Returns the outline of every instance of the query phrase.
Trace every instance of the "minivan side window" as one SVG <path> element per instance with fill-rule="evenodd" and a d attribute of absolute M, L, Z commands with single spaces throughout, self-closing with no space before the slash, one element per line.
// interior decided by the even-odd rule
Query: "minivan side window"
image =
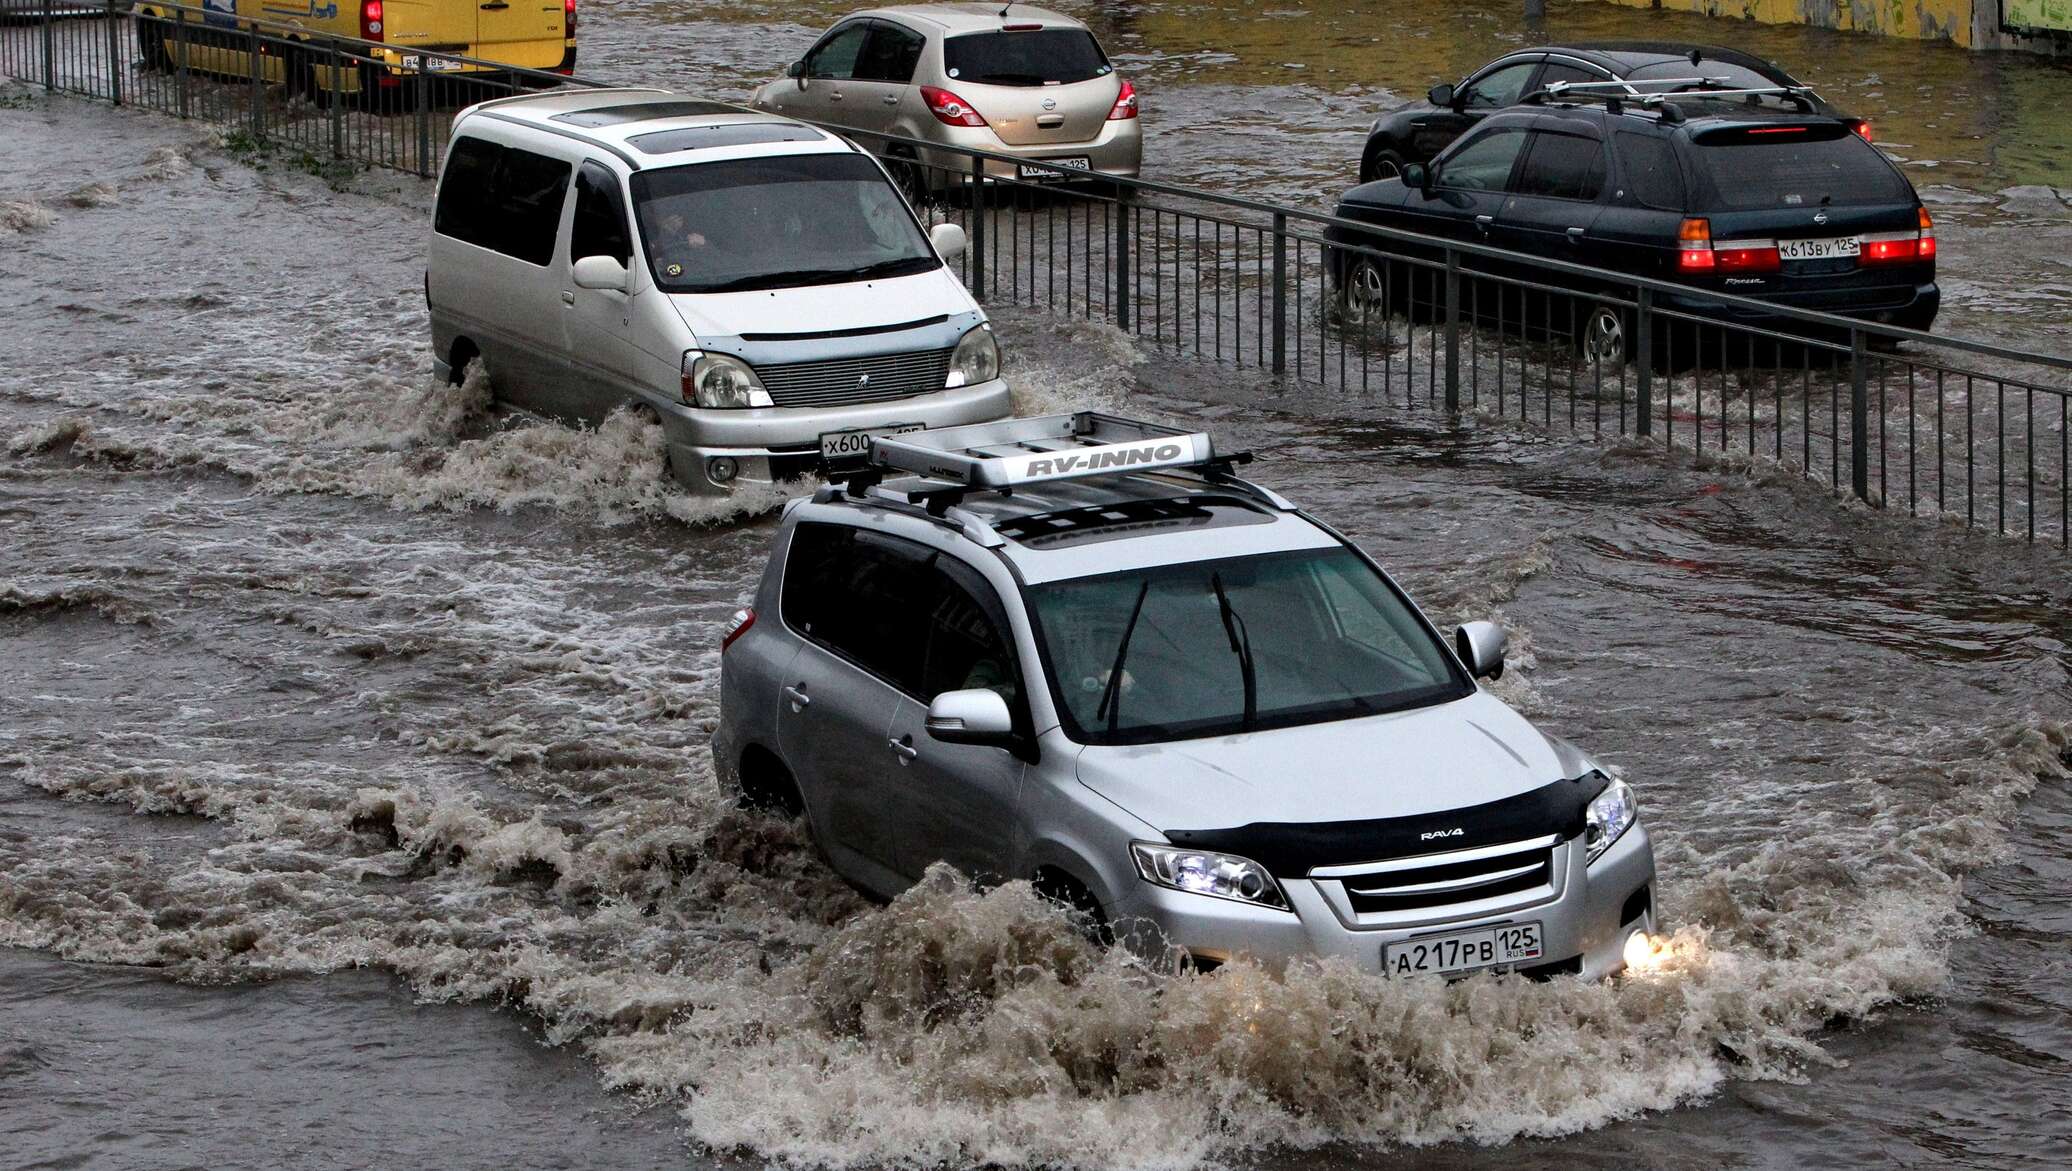
<path fill-rule="evenodd" d="M 855 76 L 855 68 L 870 32 L 870 24 L 863 20 L 838 30 L 810 50 L 805 60 L 805 71 L 808 78 L 839 80 L 848 80 Z"/>
<path fill-rule="evenodd" d="M 593 161 L 582 164 L 576 178 L 576 200 L 572 227 L 570 261 L 590 256 L 609 256 L 630 267 L 631 244 L 620 187 L 616 176 L 602 165 Z"/>
<path fill-rule="evenodd" d="M 1626 131 L 1616 132 L 1614 144 L 1624 179 L 1632 199 L 1644 207 L 1681 212 L 1688 206 L 1685 186 L 1672 145 L 1667 139 Z"/>
<path fill-rule="evenodd" d="M 839 525 L 801 524 L 794 531 L 786 563 L 781 596 L 781 618 L 792 630 L 908 693 L 921 694 L 930 598 L 935 594 L 934 550 L 898 539 Z"/>
<path fill-rule="evenodd" d="M 877 81 L 903 85 L 910 81 L 917 65 L 925 42 L 922 36 L 900 25 L 887 21 L 873 21 L 869 41 L 855 64 L 853 77 L 857 80 Z"/>
<path fill-rule="evenodd" d="M 1533 134 L 1533 140 L 1514 187 L 1517 194 L 1553 198 L 1594 201 L 1602 190 L 1606 169 L 1602 144 L 1597 140 L 1577 135 L 1540 131 Z"/>
<path fill-rule="evenodd" d="M 563 203 L 573 168 L 566 161 L 464 135 L 453 144 L 441 185 L 434 218 L 434 232 L 544 267 L 552 260 Z"/>
<path fill-rule="evenodd" d="M 1522 129 L 1503 127 L 1485 133 L 1471 139 L 1442 161 L 1438 169 L 1437 185 L 1448 188 L 1499 192 L 1505 188 L 1517 157 L 1525 144 L 1527 133 Z"/>

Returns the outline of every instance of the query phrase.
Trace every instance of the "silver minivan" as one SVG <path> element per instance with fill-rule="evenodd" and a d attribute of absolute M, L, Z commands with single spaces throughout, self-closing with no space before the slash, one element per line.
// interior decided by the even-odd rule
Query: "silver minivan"
<path fill-rule="evenodd" d="M 1139 95 L 1133 82 L 1119 76 L 1091 31 L 1080 20 L 1029 6 L 966 3 L 891 6 L 857 13 L 835 24 L 789 68 L 787 77 L 761 86 L 750 99 L 757 108 L 843 127 L 904 166 L 908 188 L 963 182 L 972 174 L 969 157 L 890 139 L 887 135 L 1010 156 L 983 162 L 987 178 L 1053 181 L 1085 175 L 1134 178 L 1140 173 L 1143 149 Z"/>
<path fill-rule="evenodd" d="M 497 398 L 549 416 L 594 424 L 619 407 L 651 411 L 665 429 L 672 473 L 693 490 L 714 491 L 811 472 L 827 457 L 855 452 L 872 433 L 993 420 L 1009 414 L 1009 394 L 988 319 L 944 260 L 964 249 L 963 229 L 947 223 L 925 231 L 878 161 L 838 136 L 792 120 L 657 90 L 589 90 L 503 99 L 469 107 L 454 122 L 437 196 L 426 283 L 435 361 L 456 382 L 471 361 L 482 360 Z"/>
<path fill-rule="evenodd" d="M 800 815 L 836 870 L 864 891 L 890 898 L 941 862 L 981 880 L 1025 879 L 1085 914 L 1089 928 L 1205 969 L 1244 955 L 1275 965 L 1297 956 L 1336 957 L 1390 977 L 1490 970 L 1603 977 L 1652 952 L 1654 859 L 1631 789 L 1575 746 L 1540 731 L 1477 682 L 1503 672 L 1504 632 L 1478 621 L 1443 639 L 1395 582 L 1355 546 L 1278 495 L 1232 474 L 1244 456 L 1220 454 L 1209 436 L 1085 412 L 874 439 L 866 464 L 786 511 L 764 579 L 723 638 L 721 718 L 712 743 L 717 774 L 746 799 Z"/>

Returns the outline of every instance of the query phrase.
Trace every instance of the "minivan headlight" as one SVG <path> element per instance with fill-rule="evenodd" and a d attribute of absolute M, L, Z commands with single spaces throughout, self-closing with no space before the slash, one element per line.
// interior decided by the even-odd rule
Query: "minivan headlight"
<path fill-rule="evenodd" d="M 685 404 L 706 408 L 727 409 L 772 406 L 772 401 L 753 369 L 740 359 L 718 354 L 701 354 L 692 350 L 683 355 L 681 394 Z"/>
<path fill-rule="evenodd" d="M 1586 818 L 1586 840 L 1587 862 L 1595 862 L 1637 819 L 1637 803 L 1631 787 L 1621 780 L 1611 779 L 1599 794 L 1588 806 Z"/>
<path fill-rule="evenodd" d="M 998 376 L 1000 365 L 999 350 L 988 323 L 981 323 L 965 333 L 958 343 L 953 353 L 945 384 L 946 389 L 979 384 L 992 380 Z"/>
<path fill-rule="evenodd" d="M 1238 856 L 1133 841 L 1130 848 L 1140 876 L 1148 882 L 1173 889 L 1283 910 L 1292 909 L 1273 877 L 1260 864 Z"/>

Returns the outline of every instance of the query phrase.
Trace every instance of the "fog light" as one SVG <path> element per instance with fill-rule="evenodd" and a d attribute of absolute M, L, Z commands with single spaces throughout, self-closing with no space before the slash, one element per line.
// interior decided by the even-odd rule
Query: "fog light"
<path fill-rule="evenodd" d="M 721 456 L 709 459 L 707 466 L 708 477 L 714 484 L 726 484 L 735 479 L 739 471 L 738 461 L 732 457 Z"/>
<path fill-rule="evenodd" d="M 1623 949 L 1623 958 L 1627 972 L 1633 974 L 1643 974 L 1654 969 L 1663 954 L 1664 949 L 1648 931 L 1636 930 L 1627 937 Z"/>

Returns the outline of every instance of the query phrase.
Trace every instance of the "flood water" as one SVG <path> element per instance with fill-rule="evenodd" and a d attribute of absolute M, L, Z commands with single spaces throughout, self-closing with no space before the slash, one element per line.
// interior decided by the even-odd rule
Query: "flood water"
<path fill-rule="evenodd" d="M 480 389 L 431 384 L 420 279 L 427 189 L 382 173 L 339 182 L 223 154 L 195 126 L 10 89 L 0 88 L 0 307 L 11 328 L 0 387 L 0 1163 L 8 1166 L 746 1165 L 1096 1167 L 2062 1165 L 2072 1129 L 2072 578 L 2062 553 L 1844 506 L 1814 485 L 1706 471 L 1641 448 L 1592 445 L 1275 390 L 1214 369 L 1145 357 L 1112 330 L 1010 312 L 1000 326 L 1024 410 L 1102 406 L 1208 427 L 1262 455 L 1255 472 L 1371 548 L 1442 623 L 1496 616 L 1514 637 L 1501 696 L 1625 772 L 1656 836 L 1669 951 L 1658 968 L 1615 983 L 1387 983 L 1332 968 L 1172 977 L 1088 948 L 1024 889 L 927 888 L 880 908 L 852 895 L 786 826 L 729 809 L 709 770 L 720 627 L 762 568 L 770 499 L 715 506 L 669 486 L 656 433 L 627 418 L 585 434 L 491 409 Z M 1428 54 L 1357 22 L 1179 4 L 1114 6 L 1103 31 L 1174 127 L 1152 157 L 1187 178 L 1309 200 L 1346 167 L 1356 114 L 1523 35 L 1493 13 L 1463 12 Z M 682 60 L 684 86 L 741 84 L 781 65 L 818 10 L 734 5 L 723 22 L 601 0 L 585 9 L 585 71 Z M 1983 238 L 2054 230 L 2003 208 L 2065 142 L 2005 115 L 1960 181 Z M 1877 73 L 1891 98 L 1881 126 L 1929 116 L 1908 70 L 1950 69 L 1945 50 L 1854 40 L 1790 59 L 1818 82 Z M 1217 125 L 1294 126 L 1338 102 L 1312 153 L 1245 147 Z M 1653 14 L 1559 8 L 1549 30 L 1651 35 Z M 2065 316 L 2049 297 L 1980 320 L 2025 335 Z M 1992 60 L 1964 75 L 2044 82 L 2053 66 Z M 1698 25 L 1696 35 L 1820 40 L 1814 33 Z"/>

